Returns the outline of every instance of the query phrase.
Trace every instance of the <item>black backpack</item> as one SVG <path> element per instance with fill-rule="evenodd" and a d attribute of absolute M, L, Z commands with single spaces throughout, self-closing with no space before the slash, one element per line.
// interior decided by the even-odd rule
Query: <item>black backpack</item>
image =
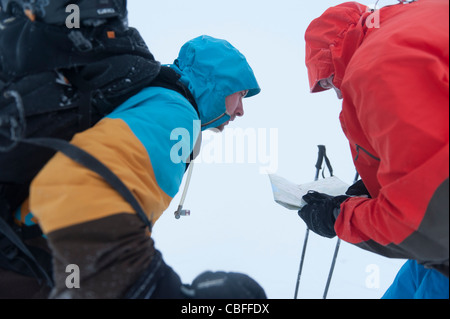
<path fill-rule="evenodd" d="M 87 153 L 68 142 L 75 134 L 91 127 L 121 104 L 144 88 L 150 86 L 159 86 L 174 90 L 186 97 L 197 111 L 195 100 L 174 71 L 155 60 L 138 31 L 126 26 L 126 1 L 101 1 L 107 3 L 119 4 L 115 15 L 94 19 L 97 11 L 92 9 L 92 4 L 100 1 L 78 1 L 87 7 L 89 21 L 78 29 L 70 29 L 62 24 L 63 13 L 59 19 L 57 13 L 64 9 L 63 4 L 70 1 L 47 1 L 43 3 L 58 3 L 58 9 L 49 4 L 53 17 L 36 10 L 32 20 L 23 9 L 23 4 L 31 2 L 1 0 L 0 24 L 0 268 L 11 270 L 27 276 L 32 276 L 52 287 L 51 255 L 47 251 L 25 244 L 28 240 L 42 235 L 39 226 L 19 226 L 14 223 L 13 214 L 27 198 L 30 183 L 39 171 L 56 152 L 60 151 L 74 160 L 98 173 L 130 203 L 144 223 L 151 229 L 151 224 L 136 199 L 123 183 L 103 164 Z M 39 0 L 30 3 L 43 4 Z"/>

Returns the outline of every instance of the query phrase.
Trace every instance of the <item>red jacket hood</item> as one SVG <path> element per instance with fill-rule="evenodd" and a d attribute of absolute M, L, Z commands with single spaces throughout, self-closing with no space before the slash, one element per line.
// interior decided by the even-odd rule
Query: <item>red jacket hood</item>
<path fill-rule="evenodd" d="M 348 2 L 329 9 L 320 17 L 312 21 L 307 30 L 305 35 L 306 45 L 306 64 L 308 71 L 311 92 L 318 92 L 326 90 L 317 84 L 321 79 L 326 79 L 334 75 L 334 84 L 339 90 L 341 85 L 347 66 L 355 52 L 361 44 L 365 34 L 367 17 L 372 14 L 367 6 L 354 2 Z"/>

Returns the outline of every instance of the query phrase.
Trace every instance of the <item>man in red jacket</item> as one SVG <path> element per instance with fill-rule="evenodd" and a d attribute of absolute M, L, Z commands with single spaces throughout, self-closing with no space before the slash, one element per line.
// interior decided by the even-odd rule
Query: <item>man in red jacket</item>
<path fill-rule="evenodd" d="M 449 2 L 440 0 L 417 0 L 386 7 L 376 11 L 355 2 L 349 2 L 329 9 L 320 17 L 312 22 L 306 32 L 306 61 L 312 93 L 334 88 L 343 101 L 340 118 L 343 130 L 349 141 L 355 165 L 363 181 L 361 189 L 366 189 L 368 197 L 331 196 L 312 192 L 303 198 L 308 204 L 298 213 L 310 229 L 325 237 L 337 236 L 343 240 L 387 257 L 409 259 L 398 275 L 396 282 L 386 294 L 384 298 L 449 298 L 449 46 Z M 355 186 L 351 195 L 363 195 L 366 191 L 354 193 Z"/>

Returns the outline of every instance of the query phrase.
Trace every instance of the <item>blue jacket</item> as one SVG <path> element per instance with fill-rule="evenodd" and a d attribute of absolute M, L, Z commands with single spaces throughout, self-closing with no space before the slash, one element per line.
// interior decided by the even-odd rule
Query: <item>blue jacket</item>
<path fill-rule="evenodd" d="M 174 91 L 159 87 L 151 87 L 144 89 L 90 129 L 76 135 L 71 142 L 94 156 L 111 169 L 134 194 L 153 224 L 169 206 L 172 199 L 178 192 L 185 172 L 186 162 L 192 151 L 201 130 L 219 126 L 229 120 L 225 105 L 225 97 L 241 90 L 249 90 L 248 97 L 258 94 L 260 90 L 252 70 L 243 55 L 228 42 L 207 36 L 201 36 L 185 44 L 181 49 L 179 56 L 171 67 L 181 75 L 181 80 L 189 89 L 197 102 L 200 117 L 185 97 Z M 30 192 L 30 208 L 48 239 L 54 259 L 55 295 L 74 298 L 111 298 L 120 297 L 149 264 L 155 253 L 153 243 L 130 205 L 99 176 L 58 153 L 53 157 L 32 182 Z M 66 278 L 65 267 L 73 262 L 80 267 L 83 289 L 67 289 L 64 283 Z M 103 289 L 107 286 L 113 289 Z"/>
<path fill-rule="evenodd" d="M 435 269 L 427 269 L 422 265 L 418 264 L 416 260 L 408 260 L 400 270 L 393 283 L 384 295 L 382 299 L 449 299 L 449 279 Z"/>
<path fill-rule="evenodd" d="M 190 103 L 180 94 L 174 91 L 158 87 L 146 88 L 123 104 L 92 128 L 76 136 L 72 142 L 89 152 L 107 165 L 118 168 L 115 172 L 137 195 L 149 216 L 156 220 L 168 206 L 171 200 L 178 192 L 185 170 L 185 162 L 192 151 L 201 130 L 217 127 L 230 119 L 230 115 L 226 114 L 225 99 L 228 95 L 244 90 L 249 90 L 248 97 L 258 94 L 260 89 L 254 74 L 245 57 L 227 41 L 207 36 L 200 36 L 186 43 L 181 49 L 178 57 L 170 67 L 181 75 L 181 81 L 192 93 L 198 105 L 200 119 Z M 54 197 L 58 195 L 61 184 L 71 185 L 71 175 L 86 176 L 85 186 L 74 199 L 84 198 L 91 203 L 87 210 L 89 216 L 104 216 L 115 212 L 111 206 L 122 207 L 122 210 L 129 211 L 126 203 L 114 194 L 107 195 L 116 198 L 115 204 L 96 206 L 99 188 L 104 191 L 105 186 L 93 185 L 92 190 L 88 185 L 93 181 L 90 173 L 58 155 L 38 176 L 31 188 L 38 189 L 40 184 L 50 185 L 55 191 Z M 34 214 L 39 218 L 45 230 L 45 217 L 36 215 L 48 214 L 57 208 L 50 209 L 34 195 L 31 203 Z M 66 178 L 53 181 L 51 176 L 56 176 L 51 167 L 60 167 L 65 166 Z M 62 225 L 69 226 L 73 223 L 72 217 L 65 218 L 61 217 Z M 63 205 L 76 209 L 77 205 L 71 202 Z M 81 218 L 80 213 L 67 215 L 77 215 L 77 223 Z M 136 170 L 144 174 L 136 175 Z"/>

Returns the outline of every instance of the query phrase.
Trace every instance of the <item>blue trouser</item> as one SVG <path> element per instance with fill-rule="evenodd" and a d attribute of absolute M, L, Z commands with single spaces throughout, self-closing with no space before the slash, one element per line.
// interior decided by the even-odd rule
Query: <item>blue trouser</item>
<path fill-rule="evenodd" d="M 391 286 L 382 298 L 383 299 L 449 299 L 449 279 L 439 272 L 433 269 L 428 269 L 413 260 L 408 260 L 400 270 Z"/>

